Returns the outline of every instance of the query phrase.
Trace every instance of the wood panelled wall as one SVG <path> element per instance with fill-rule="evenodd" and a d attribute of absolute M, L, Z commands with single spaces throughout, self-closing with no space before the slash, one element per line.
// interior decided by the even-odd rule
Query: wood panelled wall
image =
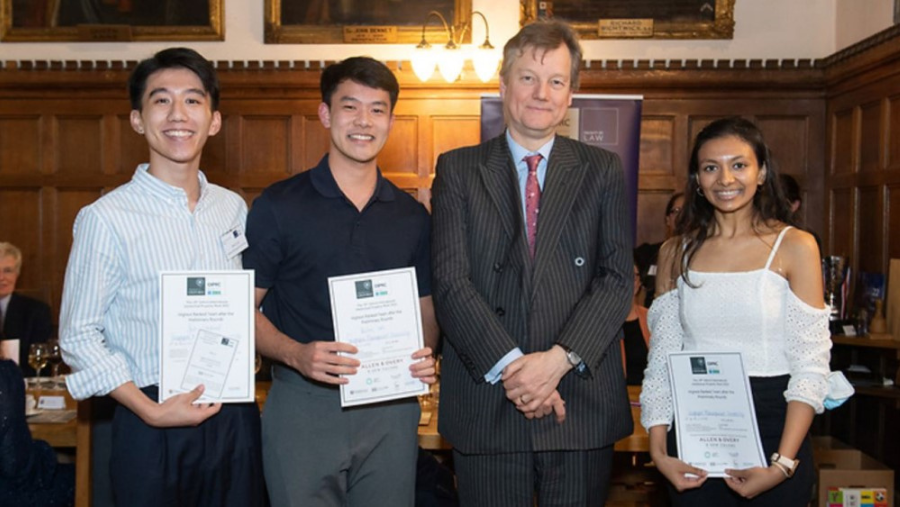
<path fill-rule="evenodd" d="M 825 209 L 827 218 L 826 251 L 847 256 L 855 273 L 859 271 L 888 273 L 890 259 L 900 255 L 900 207 L 900 24 L 825 60 L 827 132 L 825 178 Z M 896 430 L 900 409 L 895 393 L 876 391 L 855 396 L 849 404 L 849 410 L 837 410 L 827 419 L 828 432 L 874 456 L 896 470 L 900 465 L 900 435 Z M 886 358 L 876 351 L 855 349 L 851 351 L 843 349 L 844 361 L 879 366 L 890 376 L 896 366 L 896 358 Z"/>
<path fill-rule="evenodd" d="M 830 57 L 826 62 L 828 139 L 827 148 L 828 165 L 825 169 L 826 202 L 829 224 L 826 242 L 831 253 L 848 256 L 855 270 L 887 273 L 890 258 L 900 258 L 900 234 L 891 235 L 891 231 L 900 229 L 900 26 L 884 32 L 860 45 Z"/>
<path fill-rule="evenodd" d="M 25 255 L 20 289 L 49 301 L 55 312 L 58 308 L 74 219 L 79 209 L 130 178 L 135 166 L 147 158 L 145 141 L 128 126 L 129 107 L 124 85 L 132 62 L 109 64 L 105 62 L 5 62 L 0 71 L 0 239 L 20 245 Z M 582 73 L 582 93 L 644 94 L 639 190 L 638 243 L 663 239 L 663 210 L 670 195 L 683 187 L 691 140 L 702 127 L 717 117 L 737 114 L 752 118 L 762 126 L 783 171 L 795 175 L 807 191 L 805 210 L 809 226 L 821 233 L 826 230 L 824 215 L 826 105 L 825 70 L 816 62 L 731 61 L 627 62 L 588 62 Z M 317 119 L 319 66 L 295 62 L 267 62 L 251 65 L 219 62 L 224 129 L 206 146 L 202 166 L 211 180 L 241 193 L 249 203 L 269 184 L 306 169 L 317 163 L 328 145 L 327 133 Z M 496 92 L 496 85 L 465 80 L 451 85 L 421 84 L 408 69 L 395 68 L 402 87 L 392 134 L 378 162 L 388 177 L 427 205 L 437 154 L 456 147 L 479 142 L 479 95 Z M 856 121 L 867 113 L 841 113 Z"/>

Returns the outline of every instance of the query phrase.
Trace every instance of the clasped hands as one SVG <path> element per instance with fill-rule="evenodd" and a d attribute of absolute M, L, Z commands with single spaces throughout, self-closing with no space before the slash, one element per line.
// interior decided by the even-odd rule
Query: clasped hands
<path fill-rule="evenodd" d="M 307 344 L 296 342 L 295 349 L 290 355 L 288 364 L 308 378 L 324 383 L 338 385 L 350 382 L 344 375 L 355 375 L 361 362 L 350 355 L 358 353 L 357 347 L 347 343 L 330 341 L 314 341 Z M 436 382 L 435 360 L 430 347 L 425 347 L 413 353 L 412 357 L 415 361 L 409 368 L 412 376 L 427 384 L 432 384 Z"/>
<path fill-rule="evenodd" d="M 525 355 L 510 363 L 504 370 L 501 378 L 507 397 L 527 419 L 541 418 L 555 412 L 557 423 L 563 423 L 566 417 L 565 401 L 561 397 L 557 389 L 560 380 L 572 368 L 566 359 L 565 351 L 557 344 L 545 352 L 537 352 Z"/>

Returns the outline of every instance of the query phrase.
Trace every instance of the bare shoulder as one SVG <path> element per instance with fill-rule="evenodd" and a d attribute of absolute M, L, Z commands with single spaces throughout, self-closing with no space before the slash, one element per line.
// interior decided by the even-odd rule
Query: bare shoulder
<path fill-rule="evenodd" d="M 781 245 L 779 252 L 783 259 L 793 265 L 812 262 L 818 267 L 820 255 L 817 243 L 814 236 L 808 232 L 795 227 L 786 232 Z"/>

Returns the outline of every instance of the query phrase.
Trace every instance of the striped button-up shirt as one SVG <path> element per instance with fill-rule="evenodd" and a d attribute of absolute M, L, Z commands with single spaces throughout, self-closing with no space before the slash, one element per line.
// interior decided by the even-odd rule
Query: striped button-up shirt
<path fill-rule="evenodd" d="M 81 210 L 73 228 L 74 240 L 66 272 L 60 319 L 60 342 L 64 359 L 74 372 L 67 377 L 67 386 L 73 397 L 79 399 L 106 394 L 131 380 L 140 388 L 159 383 L 159 321 L 160 303 L 158 274 L 164 270 L 212 270 L 241 269 L 240 254 L 230 258 L 226 255 L 222 240 L 224 234 L 236 228 L 243 234 L 247 212 L 246 204 L 237 194 L 211 183 L 200 173 L 200 197 L 193 212 L 189 211 L 187 195 L 183 189 L 166 184 L 148 173 L 148 165 L 138 167 L 131 181 L 119 187 Z"/>

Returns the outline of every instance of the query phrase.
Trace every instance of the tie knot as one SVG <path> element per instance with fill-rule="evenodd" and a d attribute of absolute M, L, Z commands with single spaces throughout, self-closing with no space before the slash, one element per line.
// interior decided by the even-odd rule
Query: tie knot
<path fill-rule="evenodd" d="M 524 161 L 526 162 L 529 172 L 530 173 L 535 173 L 537 170 L 539 164 L 542 159 L 542 155 L 538 153 L 539 154 L 529 155 L 524 157 Z"/>

